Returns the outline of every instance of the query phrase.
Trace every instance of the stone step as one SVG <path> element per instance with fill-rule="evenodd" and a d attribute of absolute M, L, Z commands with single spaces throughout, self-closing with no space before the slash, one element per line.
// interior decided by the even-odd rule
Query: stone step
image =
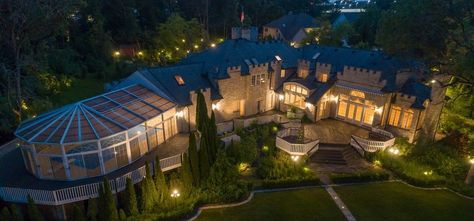
<path fill-rule="evenodd" d="M 314 155 L 311 157 L 311 161 L 315 163 L 324 164 L 328 164 L 345 165 L 347 164 L 343 154 L 343 148 L 336 148 L 331 146 L 329 147 L 324 148 L 326 147 L 321 148 L 321 146 L 318 151 L 316 151 Z"/>

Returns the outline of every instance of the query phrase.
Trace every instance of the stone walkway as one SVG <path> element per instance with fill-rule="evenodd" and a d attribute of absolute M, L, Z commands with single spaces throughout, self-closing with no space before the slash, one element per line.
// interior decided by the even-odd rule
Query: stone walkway
<path fill-rule="evenodd" d="M 321 182 L 325 184 L 324 189 L 325 187 L 325 189 L 331 197 L 331 198 L 336 204 L 348 221 L 356 221 L 356 219 L 338 195 L 334 190 L 331 185 L 331 181 L 327 175 L 325 174 L 321 174 L 320 177 Z"/>

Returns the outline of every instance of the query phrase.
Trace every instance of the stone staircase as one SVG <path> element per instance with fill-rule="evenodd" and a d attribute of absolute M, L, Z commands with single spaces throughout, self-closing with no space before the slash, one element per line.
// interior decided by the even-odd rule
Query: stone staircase
<path fill-rule="evenodd" d="M 319 164 L 323 164 L 342 165 L 347 165 L 347 162 L 344 156 L 344 147 L 343 145 L 321 144 L 320 143 L 319 149 L 313 154 L 311 158 L 311 162 Z"/>

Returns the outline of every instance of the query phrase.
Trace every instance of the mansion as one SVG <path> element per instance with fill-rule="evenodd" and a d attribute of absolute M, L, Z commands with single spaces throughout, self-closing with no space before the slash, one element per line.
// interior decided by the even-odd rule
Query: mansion
<path fill-rule="evenodd" d="M 237 119 L 244 119 L 276 112 L 285 116 L 290 113 L 315 123 L 328 118 L 339 120 L 363 128 L 379 128 L 414 142 L 421 138 L 433 139 L 444 103 L 443 79 L 429 79 L 423 64 L 390 57 L 379 51 L 372 51 L 312 45 L 295 48 L 286 43 L 275 41 L 258 42 L 241 39 L 231 39 L 198 53 L 192 53 L 175 65 L 163 67 L 155 67 L 138 70 L 126 78 L 107 85 L 107 92 L 45 113 L 22 123 L 15 133 L 18 139 L 17 148 L 8 155 L 9 167 L 0 171 L 0 196 L 4 201 L 25 203 L 29 194 L 40 205 L 61 206 L 55 213 L 64 215 L 64 205 L 89 199 L 98 196 L 98 184 L 104 174 L 111 180 L 114 193 L 125 190 L 125 178 L 131 178 L 135 184 L 143 178 L 145 161 L 153 161 L 155 156 L 159 156 L 161 168 L 165 171 L 181 167 L 181 158 L 187 147 L 188 133 L 195 131 L 197 91 L 203 92 L 209 111 L 214 110 L 219 133 L 228 132 L 242 126 L 235 123 Z"/>

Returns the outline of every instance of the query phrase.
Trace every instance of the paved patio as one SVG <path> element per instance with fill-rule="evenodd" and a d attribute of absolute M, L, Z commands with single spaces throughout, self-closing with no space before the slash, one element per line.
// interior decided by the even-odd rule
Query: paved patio
<path fill-rule="evenodd" d="M 321 120 L 315 123 L 305 124 L 305 130 L 309 130 L 314 137 L 320 140 L 320 143 L 342 144 L 346 144 L 350 143 L 351 135 L 356 135 L 360 137 L 367 138 L 369 137 L 369 130 L 361 127 L 344 122 L 339 120 L 331 119 L 324 119 L 326 120 Z"/>
<path fill-rule="evenodd" d="M 0 186 L 23 188 L 49 190 L 54 190 L 92 183 L 101 182 L 104 176 L 103 176 L 74 181 L 62 181 L 40 180 L 26 171 L 23 161 L 20 149 L 17 148 L 3 155 L 0 155 L 0 177 L 2 178 L 0 181 Z M 105 175 L 108 179 L 114 179 L 139 168 L 147 162 L 153 162 L 157 155 L 162 159 L 173 156 L 186 151 L 188 147 L 188 140 L 189 134 L 177 134 L 165 143 L 159 145 L 157 149 L 151 151 L 136 161 L 131 164 L 117 170 L 109 174 Z"/>

